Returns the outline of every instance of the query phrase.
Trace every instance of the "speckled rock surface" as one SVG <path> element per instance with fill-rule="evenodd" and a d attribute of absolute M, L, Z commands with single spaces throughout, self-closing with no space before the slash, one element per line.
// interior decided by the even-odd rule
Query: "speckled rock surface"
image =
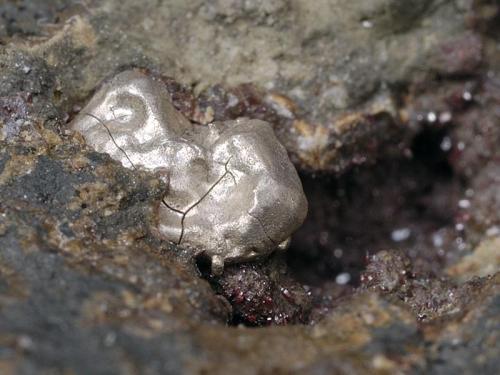
<path fill-rule="evenodd" d="M 489 0 L 363 1 L 338 0 L 310 1 L 171 0 L 157 1 L 107 0 L 7 1 L 0 3 L 0 373 L 11 374 L 176 374 L 367 373 L 494 374 L 499 366 L 500 299 L 498 266 L 500 125 L 500 11 L 497 2 Z M 206 260 L 158 237 L 153 229 L 158 205 L 167 190 L 163 180 L 152 173 L 128 170 L 106 155 L 95 152 L 68 125 L 105 80 L 133 66 L 162 80 L 175 107 L 196 125 L 245 117 L 269 121 L 301 174 L 310 205 L 309 217 L 294 237 L 289 251 L 262 262 L 230 266 L 222 276 L 210 275 Z"/>

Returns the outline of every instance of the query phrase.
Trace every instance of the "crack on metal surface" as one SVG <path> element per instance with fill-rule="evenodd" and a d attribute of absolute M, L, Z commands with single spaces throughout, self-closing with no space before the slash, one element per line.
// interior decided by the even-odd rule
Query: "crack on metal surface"
<path fill-rule="evenodd" d="M 118 145 L 113 136 L 109 128 L 106 124 L 106 123 L 96 116 L 90 113 L 85 113 L 85 115 L 90 117 L 96 120 L 97 121 L 104 127 L 113 143 L 118 150 L 123 153 L 126 158 L 131 165 L 133 169 L 137 169 L 136 167 L 127 154 L 123 148 Z"/>
<path fill-rule="evenodd" d="M 184 214 L 184 211 L 182 211 L 171 206 L 166 202 L 164 198 L 163 197 L 162 202 L 166 207 L 174 212 L 181 214 L 181 215 Z"/>
<path fill-rule="evenodd" d="M 247 214 L 258 222 L 261 227 L 262 230 L 265 235 L 274 246 L 278 246 L 280 244 L 276 241 L 270 236 L 268 234 L 265 227 L 259 218 L 255 216 L 249 212 L 247 212 Z"/>
<path fill-rule="evenodd" d="M 232 158 L 231 156 L 224 165 L 225 171 L 200 198 L 194 203 L 185 211 L 183 213 L 181 220 L 181 233 L 177 244 L 180 245 L 183 239 L 185 231 L 185 220 L 188 213 L 202 202 L 213 190 L 227 175 L 230 175 L 236 184 L 236 179 L 232 172 L 228 170 L 228 165 Z"/>

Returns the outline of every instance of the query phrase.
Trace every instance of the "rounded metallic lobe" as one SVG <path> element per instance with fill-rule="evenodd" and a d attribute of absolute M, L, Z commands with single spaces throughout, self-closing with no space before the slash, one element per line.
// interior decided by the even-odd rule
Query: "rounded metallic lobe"
<path fill-rule="evenodd" d="M 162 173 L 169 184 L 168 194 L 164 198 L 158 213 L 158 230 L 165 238 L 199 252 L 204 252 L 213 258 L 214 270 L 220 270 L 220 263 L 246 261 L 267 255 L 288 239 L 301 224 L 307 212 L 307 203 L 300 180 L 283 147 L 276 138 L 270 125 L 262 121 L 245 119 L 215 123 L 205 126 L 193 125 L 175 110 L 166 91 L 161 83 L 137 71 L 127 71 L 119 74 L 100 89 L 73 122 L 72 127 L 83 134 L 87 142 L 99 152 L 105 152 L 128 168 L 142 168 Z"/>

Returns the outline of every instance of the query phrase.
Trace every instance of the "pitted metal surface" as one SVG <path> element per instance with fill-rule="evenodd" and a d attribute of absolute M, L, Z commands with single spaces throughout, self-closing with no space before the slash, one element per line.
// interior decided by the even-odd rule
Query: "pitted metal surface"
<path fill-rule="evenodd" d="M 127 71 L 119 74 L 101 88 L 71 124 L 72 128 L 82 133 L 87 141 L 96 151 L 107 153 L 128 168 L 143 168 L 158 173 L 169 186 L 158 213 L 158 230 L 164 237 L 197 253 L 205 252 L 212 260 L 213 273 L 221 273 L 225 262 L 241 262 L 264 256 L 285 245 L 290 235 L 302 224 L 307 212 L 307 203 L 299 177 L 284 148 L 276 138 L 270 125 L 262 121 L 245 119 L 213 123 L 206 126 L 193 125 L 174 108 L 162 83 L 138 71 Z"/>

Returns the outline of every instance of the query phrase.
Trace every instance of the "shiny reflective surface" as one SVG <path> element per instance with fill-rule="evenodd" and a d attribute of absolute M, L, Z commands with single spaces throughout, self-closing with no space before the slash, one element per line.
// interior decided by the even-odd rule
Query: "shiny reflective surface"
<path fill-rule="evenodd" d="M 99 152 L 105 152 L 128 168 L 144 168 L 158 173 L 170 186 L 158 212 L 158 230 L 164 237 L 197 253 L 205 252 L 212 260 L 213 273 L 222 273 L 224 263 L 246 261 L 266 255 L 278 248 L 284 248 L 290 235 L 302 224 L 307 212 L 307 203 L 299 178 L 282 145 L 278 142 L 270 125 L 262 121 L 244 119 L 210 124 L 206 126 L 193 125 L 174 108 L 162 84 L 137 71 L 128 71 L 120 74 L 102 87 L 72 123 L 72 128 L 82 133 L 88 144 Z"/>

